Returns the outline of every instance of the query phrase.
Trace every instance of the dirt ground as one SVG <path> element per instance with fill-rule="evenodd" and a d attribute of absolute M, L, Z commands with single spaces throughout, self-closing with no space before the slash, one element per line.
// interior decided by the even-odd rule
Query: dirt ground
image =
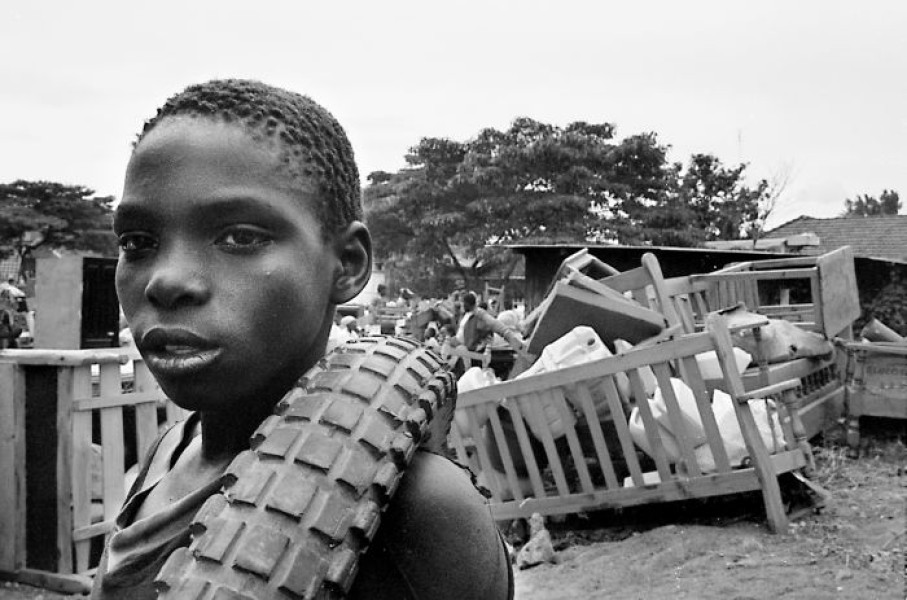
<path fill-rule="evenodd" d="M 833 494 L 822 510 L 810 509 L 803 494 L 789 494 L 795 516 L 787 534 L 773 535 L 766 528 L 758 496 L 742 496 L 716 501 L 689 503 L 549 523 L 557 551 L 557 562 L 516 572 L 517 600 L 594 599 L 599 598 L 693 600 L 813 600 L 836 598 L 862 600 L 905 599 L 905 554 L 907 547 L 905 516 L 907 492 L 907 437 L 902 422 L 864 420 L 864 447 L 859 458 L 852 458 L 836 438 L 816 444 L 817 472 L 815 480 Z M 19 600 L 59 600 L 72 597 L 5 582 L 0 585 L 0 598 Z M 516 542 L 516 530 L 508 535 Z M 791 481 L 786 488 L 796 490 Z"/>
<path fill-rule="evenodd" d="M 795 513 L 787 534 L 777 535 L 768 532 L 757 496 L 738 496 L 733 499 L 593 517 L 585 528 L 575 521 L 549 525 L 557 552 L 557 564 L 542 565 L 517 573 L 517 600 L 547 600 L 584 598 L 734 600 L 905 599 L 905 583 L 905 513 L 907 494 L 907 448 L 903 422 L 864 422 L 864 447 L 858 460 L 850 457 L 838 440 L 831 439 L 816 446 L 817 472 L 815 480 L 833 494 L 821 510 L 809 509 L 803 495 L 790 497 Z"/>

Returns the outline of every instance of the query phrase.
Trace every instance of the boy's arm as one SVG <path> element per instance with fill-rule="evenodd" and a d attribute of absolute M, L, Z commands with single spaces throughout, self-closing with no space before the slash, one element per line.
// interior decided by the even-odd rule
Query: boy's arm
<path fill-rule="evenodd" d="M 476 489 L 466 471 L 444 457 L 418 451 L 384 517 L 370 549 L 361 560 L 359 573 L 350 592 L 350 598 L 401 598 L 447 600 L 468 600 L 473 599 L 504 600 L 514 597 L 510 560 L 484 498 Z"/>

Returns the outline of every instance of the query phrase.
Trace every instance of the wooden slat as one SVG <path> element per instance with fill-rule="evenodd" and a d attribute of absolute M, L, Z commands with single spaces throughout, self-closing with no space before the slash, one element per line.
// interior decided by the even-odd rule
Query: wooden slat
<path fill-rule="evenodd" d="M 539 468 L 530 442 L 523 415 L 520 408 L 522 401 L 512 400 L 505 403 L 505 406 L 509 412 L 515 429 L 523 458 L 527 468 L 535 497 L 539 498 L 543 498 L 547 496 L 544 486 Z"/>
<path fill-rule="evenodd" d="M 752 270 L 756 271 L 799 268 L 805 268 L 814 267 L 817 262 L 817 256 L 793 256 L 789 258 L 777 259 L 762 259 L 744 264 L 747 271 Z"/>
<path fill-rule="evenodd" d="M 704 322 L 705 315 L 707 315 L 710 310 L 707 297 L 706 292 L 702 292 L 696 293 L 692 293 L 693 303 L 697 310 L 701 320 Z"/>
<path fill-rule="evenodd" d="M 621 292 L 634 292 L 644 288 L 651 283 L 651 277 L 645 268 L 641 266 L 598 280 L 599 282 L 616 291 Z"/>
<path fill-rule="evenodd" d="M 643 487 L 632 487 L 597 491 L 592 494 L 578 493 L 563 497 L 554 497 L 543 499 L 526 499 L 522 503 L 510 502 L 490 506 L 493 518 L 500 521 L 528 517 L 535 512 L 545 515 L 585 512 L 609 508 L 615 508 L 739 493 L 761 489 L 759 480 L 752 468 L 734 470 L 729 473 L 705 475 L 697 478 L 684 480 L 675 477 L 668 481 Z M 800 452 L 785 452 L 770 456 L 771 468 L 779 473 L 800 468 L 805 465 Z"/>
<path fill-rule="evenodd" d="M 469 437 L 459 430 L 458 422 L 453 422 L 451 426 L 450 439 L 454 446 L 459 462 L 468 466 L 470 470 L 474 475 L 478 475 L 480 469 L 478 464 L 472 455 L 467 450 L 465 437 Z"/>
<path fill-rule="evenodd" d="M 75 572 L 80 573 L 89 568 L 90 540 L 80 540 L 74 535 L 76 531 L 91 524 L 92 444 L 92 416 L 90 412 L 74 412 L 72 430 L 72 451 L 73 455 L 72 482 L 72 504 L 75 552 Z M 74 368 L 73 379 L 73 392 L 76 397 L 86 397 L 91 395 L 91 366 L 83 366 Z"/>
<path fill-rule="evenodd" d="M 769 526 L 775 532 L 785 531 L 787 527 L 787 517 L 781 497 L 780 488 L 773 465 L 757 428 L 748 401 L 740 399 L 743 389 L 742 383 L 738 378 L 726 375 L 735 373 L 735 364 L 732 353 L 732 341 L 726 328 L 724 318 L 716 314 L 710 316 L 708 326 L 710 334 L 715 341 L 715 351 L 726 378 L 746 447 L 761 485 Z"/>
<path fill-rule="evenodd" d="M 579 382 L 574 389 L 583 414 L 589 426 L 596 454 L 597 460 L 607 487 L 612 489 L 620 487 L 621 483 L 617 479 L 610 454 L 594 404 L 587 382 Z"/>
<path fill-rule="evenodd" d="M 822 304 L 815 319 L 822 327 L 822 332 L 829 337 L 841 335 L 843 331 L 846 338 L 851 332 L 853 321 L 859 317 L 861 310 L 854 265 L 853 253 L 850 247 L 844 247 L 817 258 L 818 282 L 818 302 L 814 296 L 813 301 Z"/>
<path fill-rule="evenodd" d="M 58 367 L 57 372 L 57 458 L 56 462 L 57 476 L 57 521 L 56 525 L 57 531 L 58 572 L 64 574 L 73 574 L 72 532 L 73 530 L 72 499 L 72 427 L 73 371 L 72 367 Z"/>
<path fill-rule="evenodd" d="M 135 430 L 137 454 L 140 460 L 147 454 L 158 434 L 157 410 L 158 402 L 146 404 L 139 404 L 135 410 Z M 156 390 L 157 384 L 146 366 L 141 361 L 136 361 L 134 368 L 135 394 L 160 393 L 163 398 L 163 392 Z"/>
<path fill-rule="evenodd" d="M 588 492 L 593 491 L 593 485 L 574 426 L 566 428 L 566 436 L 569 448 L 580 482 L 582 490 Z M 569 422 L 572 415 L 570 407 L 567 402 L 562 388 L 553 388 L 546 393 L 554 399 L 561 417 L 564 422 Z M 592 423 L 597 422 L 596 418 Z"/>
<path fill-rule="evenodd" d="M 759 291 L 758 284 L 755 280 L 744 285 L 747 301 L 747 306 L 752 306 L 751 310 L 754 312 L 761 312 L 761 303 L 759 297 Z"/>
<path fill-rule="evenodd" d="M 500 503 L 502 495 L 495 478 L 491 476 L 490 472 L 493 470 L 487 448 L 485 446 L 478 418 L 476 407 L 468 407 L 462 409 L 466 417 L 469 428 L 469 432 L 474 441 L 477 452 L 479 471 L 489 471 L 489 476 L 485 479 L 492 494 L 492 500 Z"/>
<path fill-rule="evenodd" d="M 526 401 L 521 403 L 521 409 L 530 422 L 537 426 L 533 429 L 542 442 L 548 461 L 548 465 L 554 477 L 556 486 L 560 495 L 565 496 L 569 493 L 568 486 L 563 468 L 546 418 L 540 403 L 542 399 L 538 393 L 532 393 L 527 395 Z"/>
<path fill-rule="evenodd" d="M 167 424 L 170 425 L 186 419 L 188 412 L 177 405 L 172 401 L 168 400 L 166 403 L 165 408 L 167 419 Z"/>
<path fill-rule="evenodd" d="M 575 366 L 513 380 L 463 393 L 458 398 L 457 407 L 465 407 L 488 401 L 498 401 L 502 397 L 514 397 L 545 390 L 553 387 L 571 385 L 578 381 L 597 378 L 648 365 L 655 362 L 666 362 L 681 356 L 710 351 L 713 347 L 707 333 L 686 335 L 651 346 L 638 346 L 622 354 Z"/>
<path fill-rule="evenodd" d="M 25 566 L 25 530 L 26 524 L 25 485 L 25 378 L 23 370 L 17 364 L 9 362 L 0 362 L 0 483 L 0 547 L 0 571 L 14 572 Z"/>
<path fill-rule="evenodd" d="M 116 517 L 126 495 L 124 487 L 125 456 L 123 418 L 123 410 L 121 406 L 101 409 L 101 439 L 103 462 L 103 513 L 105 521 Z M 118 364 L 101 365 L 100 382 L 101 398 L 118 398 L 122 396 L 121 379 Z"/>
<path fill-rule="evenodd" d="M 638 370 L 632 370 L 627 373 L 630 381 L 631 387 L 635 396 L 638 400 L 636 406 L 643 421 L 644 431 L 654 458 L 661 481 L 667 481 L 671 478 L 670 465 L 657 422 L 654 417 L 648 400 L 646 396 L 643 382 Z"/>
<path fill-rule="evenodd" d="M 628 467 L 634 484 L 638 486 L 645 485 L 632 437 L 629 431 L 627 420 L 614 380 L 610 377 L 605 380 L 603 387 L 627 467 Z"/>
<path fill-rule="evenodd" d="M 69 574 L 57 573 L 35 569 L 24 568 L 16 571 L 14 576 L 15 580 L 31 586 L 64 594 L 86 594 L 91 591 L 92 581 L 90 577 L 82 574 Z"/>
<path fill-rule="evenodd" d="M 150 404 L 157 405 L 165 399 L 162 392 L 151 392 L 122 394 L 92 398 L 83 397 L 75 400 L 73 408 L 76 411 L 91 411 L 106 408 L 130 406 L 134 406 L 144 404 Z"/>
<path fill-rule="evenodd" d="M 523 500 L 524 497 L 516 473 L 511 453 L 498 415 L 496 410 L 492 409 L 488 411 L 490 423 L 494 437 L 509 485 L 514 496 L 518 500 Z M 492 468 L 489 463 L 488 469 Z"/>
<path fill-rule="evenodd" d="M 799 320 L 807 320 L 807 317 L 811 318 L 816 306 L 812 303 L 799 303 L 797 304 L 764 305 L 760 307 L 758 312 L 766 317 L 777 318 L 787 316 L 799 318 Z"/>
<path fill-rule="evenodd" d="M 697 328 L 696 325 L 697 320 L 689 296 L 684 295 L 674 297 L 673 301 L 675 309 L 680 319 L 684 332 L 689 333 L 695 333 Z"/>
<path fill-rule="evenodd" d="M 90 543 L 91 539 L 97 536 L 104 535 L 115 529 L 115 520 L 107 520 L 77 528 L 73 533 L 73 539 L 78 542 L 85 543 Z"/>
<path fill-rule="evenodd" d="M 659 384 L 662 398 L 666 408 L 671 425 L 670 429 L 677 441 L 684 464 L 690 475 L 697 476 L 701 474 L 695 455 L 693 439 L 684 422 L 678 400 L 671 382 L 671 374 L 666 363 L 660 363 L 652 366 L 653 371 Z"/>
<path fill-rule="evenodd" d="M 717 272 L 702 274 L 696 274 L 691 276 L 694 281 L 701 282 L 719 282 L 725 284 L 735 283 L 742 281 L 746 282 L 787 280 L 810 279 L 818 272 L 815 267 L 805 268 L 780 269 L 736 272 Z"/>
<path fill-rule="evenodd" d="M 664 315 L 669 326 L 673 326 L 681 324 L 681 320 L 675 309 L 673 302 L 670 301 L 664 277 L 657 257 L 654 254 L 646 252 L 642 257 L 642 264 L 649 276 L 654 293 L 661 310 Z"/>
<path fill-rule="evenodd" d="M 36 349 L 10 349 L 0 351 L 0 361 L 11 361 L 21 365 L 56 366 L 82 366 L 94 364 L 117 363 L 124 363 L 134 355 L 127 352 L 103 350 L 58 350 Z"/>
<path fill-rule="evenodd" d="M 710 450 L 718 472 L 729 472 L 731 467 L 723 440 L 712 409 L 711 398 L 707 390 L 699 369 L 698 362 L 695 357 L 685 357 L 682 361 L 686 372 L 685 381 L 693 392 L 697 403 L 697 407 Z"/>
<path fill-rule="evenodd" d="M 826 315 L 825 300 L 822 293 L 821 282 L 819 281 L 818 274 L 810 280 L 811 299 L 816 308 L 814 312 L 815 321 L 819 326 L 819 330 L 824 334 L 832 336 L 836 333 L 827 332 L 824 320 Z M 838 294 L 842 295 L 847 294 L 847 290 L 843 289 L 829 290 L 829 294 Z M 847 322 L 847 326 L 858 316 L 860 312 L 859 303 L 857 299 L 857 314 Z M 831 303 L 833 299 L 830 295 L 827 299 Z M 856 286 L 854 282 L 853 287 L 855 292 Z"/>

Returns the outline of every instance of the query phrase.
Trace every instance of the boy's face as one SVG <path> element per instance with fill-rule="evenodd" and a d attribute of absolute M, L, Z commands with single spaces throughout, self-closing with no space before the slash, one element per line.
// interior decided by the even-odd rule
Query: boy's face
<path fill-rule="evenodd" d="M 171 118 L 157 125 L 138 145 L 128 165 L 123 196 L 114 221 L 121 248 L 116 278 L 118 296 L 141 354 L 169 397 L 185 408 L 199 410 L 251 409 L 273 404 L 323 354 L 338 293 L 337 286 L 343 272 L 343 249 L 323 236 L 315 210 L 316 192 L 293 186 L 280 169 L 279 153 L 264 142 L 257 142 L 240 127 L 206 119 Z"/>

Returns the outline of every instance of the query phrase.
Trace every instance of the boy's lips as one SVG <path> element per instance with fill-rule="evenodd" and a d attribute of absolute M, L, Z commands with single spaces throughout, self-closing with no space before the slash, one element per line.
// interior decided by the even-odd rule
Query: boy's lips
<path fill-rule="evenodd" d="M 164 328 L 156 327 L 144 332 L 141 336 L 139 346 L 150 368 L 158 375 L 184 375 L 196 372 L 212 364 L 223 350 L 209 341 L 187 330 L 179 328 Z"/>

